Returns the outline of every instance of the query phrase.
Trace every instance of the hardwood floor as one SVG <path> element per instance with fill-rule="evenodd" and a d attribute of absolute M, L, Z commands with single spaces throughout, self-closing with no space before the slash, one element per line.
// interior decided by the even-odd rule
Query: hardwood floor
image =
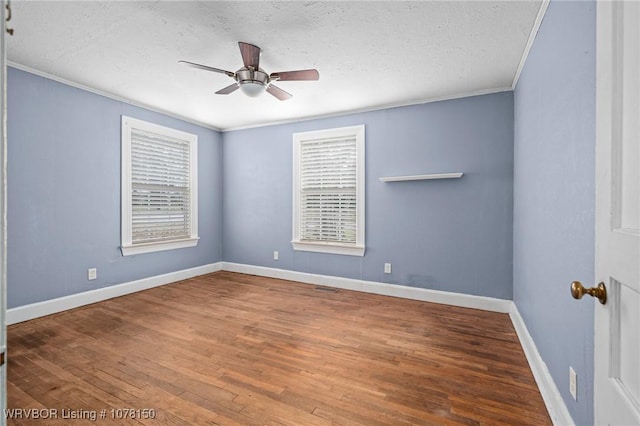
<path fill-rule="evenodd" d="M 41 420 L 9 419 L 7 424 L 127 424 L 206 425 L 210 424 L 273 425 L 489 424 L 548 425 L 550 420 L 508 315 L 348 291 L 327 291 L 305 284 L 227 272 L 217 272 L 8 327 L 8 408 L 56 409 L 57 419 Z M 82 418 L 70 423 L 69 415 Z"/>

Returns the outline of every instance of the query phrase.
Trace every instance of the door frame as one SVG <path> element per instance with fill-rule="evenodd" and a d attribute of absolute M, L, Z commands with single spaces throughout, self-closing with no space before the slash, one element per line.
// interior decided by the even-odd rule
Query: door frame
<path fill-rule="evenodd" d="M 0 366 L 0 425 L 6 425 L 6 419 L 4 414 L 7 407 L 7 365 L 6 336 L 6 262 L 6 216 L 7 218 L 6 209 L 6 173 L 7 169 L 6 162 L 7 157 L 6 128 L 6 70 L 6 59 L 5 30 L 6 26 L 5 15 L 6 0 L 0 0 L 0 353 L 4 354 L 4 364 Z"/>

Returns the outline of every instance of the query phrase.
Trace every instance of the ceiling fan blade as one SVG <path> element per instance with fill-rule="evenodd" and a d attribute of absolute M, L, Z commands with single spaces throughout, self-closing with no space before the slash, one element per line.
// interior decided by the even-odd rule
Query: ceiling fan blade
<path fill-rule="evenodd" d="M 270 75 L 270 79 L 275 80 L 283 81 L 308 80 L 319 80 L 319 72 L 315 69 L 309 69 L 305 70 L 288 71 L 280 72 L 275 72 Z"/>
<path fill-rule="evenodd" d="M 282 101 L 289 99 L 293 96 L 292 95 L 285 91 L 272 84 L 270 84 L 266 89 L 266 91 L 278 99 Z"/>
<path fill-rule="evenodd" d="M 252 68 L 255 70 L 259 70 L 259 61 L 261 49 L 257 46 L 248 43 L 242 42 L 238 42 L 244 65 L 247 68 Z"/>
<path fill-rule="evenodd" d="M 217 94 L 225 95 L 233 92 L 239 88 L 239 85 L 236 83 L 234 83 L 226 87 L 215 92 Z"/>
<path fill-rule="evenodd" d="M 228 76 L 233 78 L 235 75 L 235 73 L 228 71 L 208 66 L 186 61 L 180 60 L 182 61 L 178 61 L 179 63 L 196 68 L 209 71 L 225 74 Z"/>

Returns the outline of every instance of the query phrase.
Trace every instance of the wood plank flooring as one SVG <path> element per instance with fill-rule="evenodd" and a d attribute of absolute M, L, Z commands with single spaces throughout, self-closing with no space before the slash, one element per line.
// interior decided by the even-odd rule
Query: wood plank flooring
<path fill-rule="evenodd" d="M 508 315 L 348 291 L 322 291 L 311 285 L 227 272 L 217 272 L 8 327 L 8 408 L 56 409 L 58 418 L 44 420 L 8 419 L 8 425 L 43 424 L 274 425 L 399 425 L 478 424 L 550 425 L 550 420 Z M 92 412 L 98 417 L 94 422 L 87 416 Z M 155 410 L 126 412 L 120 409 Z M 86 417 L 70 421 L 69 416 Z"/>

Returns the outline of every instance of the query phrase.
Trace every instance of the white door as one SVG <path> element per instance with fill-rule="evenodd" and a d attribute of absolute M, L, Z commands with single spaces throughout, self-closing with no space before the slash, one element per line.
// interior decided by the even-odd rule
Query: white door
<path fill-rule="evenodd" d="M 605 283 L 608 293 L 607 304 L 595 303 L 595 349 L 594 396 L 595 424 L 600 425 L 640 425 L 640 114 L 640 1 L 597 3 L 596 167 L 596 281 Z"/>
<path fill-rule="evenodd" d="M 6 253 L 5 234 L 6 214 L 5 191 L 6 177 L 5 173 L 6 133 L 6 60 L 5 37 L 5 0 L 0 0 L 0 111 L 0 365 L 0 425 L 5 425 L 5 412 L 7 399 L 6 384 L 6 325 L 5 321 L 6 301 L 6 267 L 5 257 Z"/>

